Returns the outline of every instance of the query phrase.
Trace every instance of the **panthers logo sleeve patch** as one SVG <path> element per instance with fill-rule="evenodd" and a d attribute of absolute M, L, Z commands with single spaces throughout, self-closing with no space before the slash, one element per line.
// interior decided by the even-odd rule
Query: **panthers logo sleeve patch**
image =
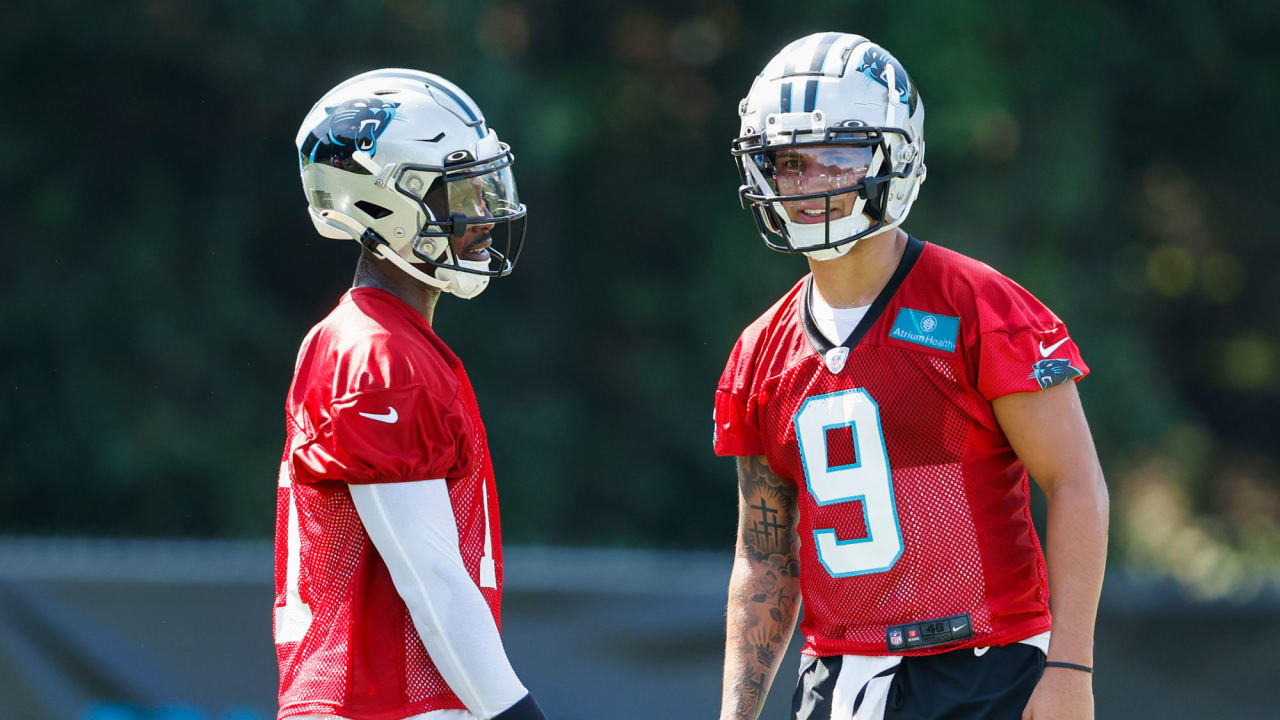
<path fill-rule="evenodd" d="M 1027 379 L 1034 379 L 1039 385 L 1042 390 L 1053 386 L 1081 376 L 1082 372 L 1078 368 L 1071 366 L 1071 361 L 1067 359 L 1051 358 L 1035 362 L 1031 373 Z"/>

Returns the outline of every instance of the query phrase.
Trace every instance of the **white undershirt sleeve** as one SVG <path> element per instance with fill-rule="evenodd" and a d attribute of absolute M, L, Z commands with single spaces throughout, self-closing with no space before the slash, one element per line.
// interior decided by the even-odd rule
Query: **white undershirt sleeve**
<path fill-rule="evenodd" d="M 522 699 L 528 693 L 512 669 L 487 602 L 465 568 L 459 550 L 456 523 L 445 480 L 428 480 L 412 482 L 348 485 L 360 519 L 389 570 L 396 589 L 409 610 L 416 629 L 428 653 L 448 685 L 474 716 L 489 719 Z"/>

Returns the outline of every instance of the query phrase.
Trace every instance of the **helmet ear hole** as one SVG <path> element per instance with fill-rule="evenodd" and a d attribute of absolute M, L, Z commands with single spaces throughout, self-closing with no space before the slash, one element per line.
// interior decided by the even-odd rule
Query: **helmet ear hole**
<path fill-rule="evenodd" d="M 368 201 L 362 200 L 354 203 L 354 206 L 375 220 L 379 220 L 392 214 L 391 210 L 384 207 Z"/>

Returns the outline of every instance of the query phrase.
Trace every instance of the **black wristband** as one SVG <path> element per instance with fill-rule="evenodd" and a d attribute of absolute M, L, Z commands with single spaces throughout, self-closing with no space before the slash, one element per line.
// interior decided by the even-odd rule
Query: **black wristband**
<path fill-rule="evenodd" d="M 507 709 L 492 718 L 492 720 L 546 720 L 545 716 L 531 694 L 527 694 L 525 697 Z"/>
<path fill-rule="evenodd" d="M 1059 667 L 1076 670 L 1092 674 L 1093 672 L 1093 667 L 1066 662 L 1056 661 L 1047 661 L 1043 664 L 1047 667 Z"/>

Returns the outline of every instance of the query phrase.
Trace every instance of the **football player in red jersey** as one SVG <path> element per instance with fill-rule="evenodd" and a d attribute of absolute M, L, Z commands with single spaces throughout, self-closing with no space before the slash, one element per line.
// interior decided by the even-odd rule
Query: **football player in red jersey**
<path fill-rule="evenodd" d="M 740 518 L 736 555 L 729 590 L 722 720 L 752 720 L 758 715 L 803 604 L 803 660 L 792 709 L 796 720 L 1092 718 L 1093 629 L 1105 561 L 1108 495 L 1074 382 L 1089 372 L 1063 322 L 1026 290 L 985 264 L 912 237 L 900 229 L 924 179 L 923 103 L 902 65 L 877 44 L 852 34 L 820 33 L 794 41 L 768 63 L 739 107 L 742 129 L 732 148 L 742 176 L 741 196 L 771 249 L 806 255 L 811 271 L 739 336 L 718 386 L 715 403 L 715 452 L 738 459 Z M 1048 568 L 1030 516 L 1028 471 L 1048 499 Z"/>
<path fill-rule="evenodd" d="M 286 404 L 286 442 L 278 480 L 274 633 L 279 665 L 279 718 L 374 720 L 543 719 L 543 714 L 511 668 L 498 632 L 503 570 L 497 496 L 485 433 L 473 391 L 462 364 L 430 326 L 441 291 L 471 299 L 494 277 L 511 273 L 523 242 L 525 209 L 517 197 L 510 150 L 487 125 L 475 103 L 455 85 L 437 76 L 412 70 L 386 69 L 355 76 L 326 93 L 308 113 L 297 136 L 301 174 L 312 220 L 324 236 L 355 239 L 363 246 L 352 288 L 302 342 Z"/>

